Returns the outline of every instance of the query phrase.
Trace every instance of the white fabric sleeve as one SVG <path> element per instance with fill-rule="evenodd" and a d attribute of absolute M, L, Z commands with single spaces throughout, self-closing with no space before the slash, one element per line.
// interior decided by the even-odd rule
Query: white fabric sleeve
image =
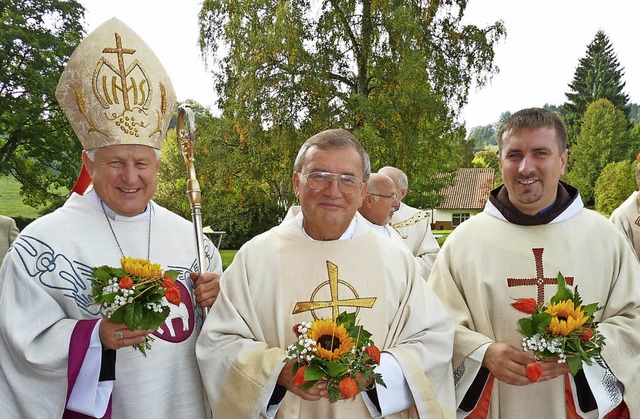
<path fill-rule="evenodd" d="M 75 384 L 69 397 L 66 408 L 69 410 L 94 417 L 103 417 L 107 409 L 109 400 L 113 389 L 113 381 L 99 381 L 102 358 L 102 345 L 99 336 L 99 328 L 102 318 L 96 324 L 92 332 L 90 343 L 85 356 Z"/>
<path fill-rule="evenodd" d="M 455 381 L 456 404 L 459 404 L 463 399 L 479 372 L 487 349 L 494 342 L 488 342 L 478 348 L 469 355 L 459 369 L 463 367 L 463 371 L 458 375 L 458 371 L 454 371 Z"/>
<path fill-rule="evenodd" d="M 371 401 L 366 392 L 361 392 L 364 401 L 373 419 L 381 418 L 407 409 L 414 405 L 414 401 L 400 365 L 393 355 L 386 352 L 382 352 L 380 362 L 374 371 L 381 374 L 386 386 L 376 385 L 376 390 L 381 411 L 378 411 L 374 403 Z"/>
<path fill-rule="evenodd" d="M 597 410 L 592 413 L 598 413 L 592 417 L 602 418 L 623 402 L 623 386 L 608 368 L 603 367 L 594 362 L 591 366 L 583 362 L 583 371 L 587 380 L 592 393 L 596 401 Z M 580 414 L 587 419 L 591 417 L 578 410 L 579 405 L 576 401 L 576 407 Z M 570 380 L 572 384 L 572 389 L 575 399 L 576 391 L 574 381 Z"/>

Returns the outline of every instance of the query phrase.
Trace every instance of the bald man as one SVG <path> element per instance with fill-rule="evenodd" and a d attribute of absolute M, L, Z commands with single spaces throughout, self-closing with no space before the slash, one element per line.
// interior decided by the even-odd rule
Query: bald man
<path fill-rule="evenodd" d="M 367 221 L 369 226 L 376 231 L 406 247 L 399 234 L 390 225 L 391 220 L 396 208 L 399 203 L 395 185 L 392 179 L 383 174 L 373 173 L 367 183 L 368 190 L 358 211 Z"/>
<path fill-rule="evenodd" d="M 438 244 L 431 231 L 430 220 L 429 216 L 425 211 L 414 208 L 403 203 L 402 200 L 406 197 L 408 190 L 408 180 L 406 174 L 401 170 L 391 166 L 387 166 L 380 169 L 378 173 L 383 174 L 392 179 L 396 187 L 398 198 L 398 206 L 392 218 L 391 225 L 398 232 L 413 255 L 415 256 L 422 268 L 422 276 L 426 281 L 430 274 L 437 255 L 440 249 Z"/>

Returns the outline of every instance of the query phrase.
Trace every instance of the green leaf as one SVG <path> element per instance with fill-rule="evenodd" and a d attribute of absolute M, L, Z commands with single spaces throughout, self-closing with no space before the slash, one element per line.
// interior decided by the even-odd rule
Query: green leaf
<path fill-rule="evenodd" d="M 139 326 L 141 322 L 143 314 L 143 308 L 138 302 L 134 301 L 129 303 L 124 306 L 124 321 L 125 323 L 131 331 L 136 330 Z"/>
<path fill-rule="evenodd" d="M 118 292 L 113 292 L 115 293 L 110 293 L 101 295 L 101 300 L 108 303 L 114 303 L 116 296 L 120 295 L 119 294 Z"/>
<path fill-rule="evenodd" d="M 583 307 L 583 312 L 588 316 L 592 316 L 593 314 L 594 313 L 599 310 L 598 303 L 591 303 L 593 304 L 589 304 Z"/>
<path fill-rule="evenodd" d="M 338 377 L 342 375 L 348 371 L 348 366 L 346 365 L 341 364 L 334 361 L 331 361 L 326 364 L 327 374 L 330 377 Z"/>
<path fill-rule="evenodd" d="M 127 306 L 121 306 L 112 313 L 109 319 L 112 323 L 116 324 L 120 324 L 124 323 L 124 319 L 125 307 Z"/>
<path fill-rule="evenodd" d="M 543 333 L 547 331 L 551 323 L 552 317 L 549 313 L 543 312 L 533 316 L 532 326 L 535 333 Z"/>
<path fill-rule="evenodd" d="M 558 290 L 555 295 L 550 299 L 551 303 L 556 303 L 567 300 L 573 300 L 573 294 L 570 289 L 566 285 L 566 281 L 563 275 L 558 271 Z"/>
<path fill-rule="evenodd" d="M 304 376 L 305 380 L 319 380 L 325 377 L 326 374 L 324 370 L 320 368 L 321 367 L 316 364 L 310 364 L 305 371 L 305 372 Z"/>
<path fill-rule="evenodd" d="M 574 376 L 576 375 L 578 371 L 582 368 L 582 360 L 581 358 L 576 356 L 577 357 L 571 357 L 567 359 L 567 363 L 570 369 L 571 374 Z"/>
<path fill-rule="evenodd" d="M 535 334 L 533 326 L 533 322 L 531 318 L 521 318 L 518 323 L 519 325 L 519 330 L 523 335 L 527 337 L 531 337 Z"/>
<path fill-rule="evenodd" d="M 174 270 L 169 270 L 164 272 L 163 276 L 167 276 L 167 275 L 171 277 L 174 281 L 176 280 L 179 274 L 179 272 Z"/>

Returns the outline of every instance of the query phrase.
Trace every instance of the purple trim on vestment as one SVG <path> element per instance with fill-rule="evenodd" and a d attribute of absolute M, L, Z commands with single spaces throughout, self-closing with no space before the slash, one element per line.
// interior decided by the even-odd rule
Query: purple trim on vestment
<path fill-rule="evenodd" d="M 72 333 L 69 345 L 68 360 L 68 384 L 66 401 L 68 402 L 71 392 L 76 382 L 80 370 L 90 343 L 92 333 L 98 319 L 90 320 L 78 320 Z M 78 419 L 91 418 L 89 416 L 76 412 L 65 409 L 62 419 Z M 111 400 L 110 398 L 106 413 L 102 418 L 107 419 L 111 419 Z"/>

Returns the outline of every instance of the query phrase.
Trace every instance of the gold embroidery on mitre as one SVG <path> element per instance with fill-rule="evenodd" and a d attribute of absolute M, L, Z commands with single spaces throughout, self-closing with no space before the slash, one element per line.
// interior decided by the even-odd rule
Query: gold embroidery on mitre
<path fill-rule="evenodd" d="M 171 110 L 175 102 L 175 94 L 165 70 L 153 52 L 130 28 L 114 18 L 105 23 L 89 35 L 74 51 L 61 78 L 55 94 L 85 150 L 120 144 L 139 144 L 159 149 L 162 145 L 171 117 Z"/>
<path fill-rule="evenodd" d="M 309 301 L 297 302 L 292 313 L 293 314 L 310 311 L 314 319 L 318 319 L 315 313 L 315 310 L 330 308 L 332 309 L 332 320 L 335 321 L 340 312 L 339 307 L 356 307 L 356 316 L 361 308 L 372 308 L 376 301 L 377 297 L 370 297 L 360 298 L 356 290 L 352 285 L 338 277 L 338 266 L 327 260 L 326 262 L 329 280 L 324 281 L 317 286 L 313 292 Z M 327 301 L 315 301 L 315 297 L 318 292 L 327 285 L 330 287 L 331 300 Z M 353 294 L 355 298 L 339 299 L 338 292 L 339 284 L 341 284 L 349 289 Z"/>

